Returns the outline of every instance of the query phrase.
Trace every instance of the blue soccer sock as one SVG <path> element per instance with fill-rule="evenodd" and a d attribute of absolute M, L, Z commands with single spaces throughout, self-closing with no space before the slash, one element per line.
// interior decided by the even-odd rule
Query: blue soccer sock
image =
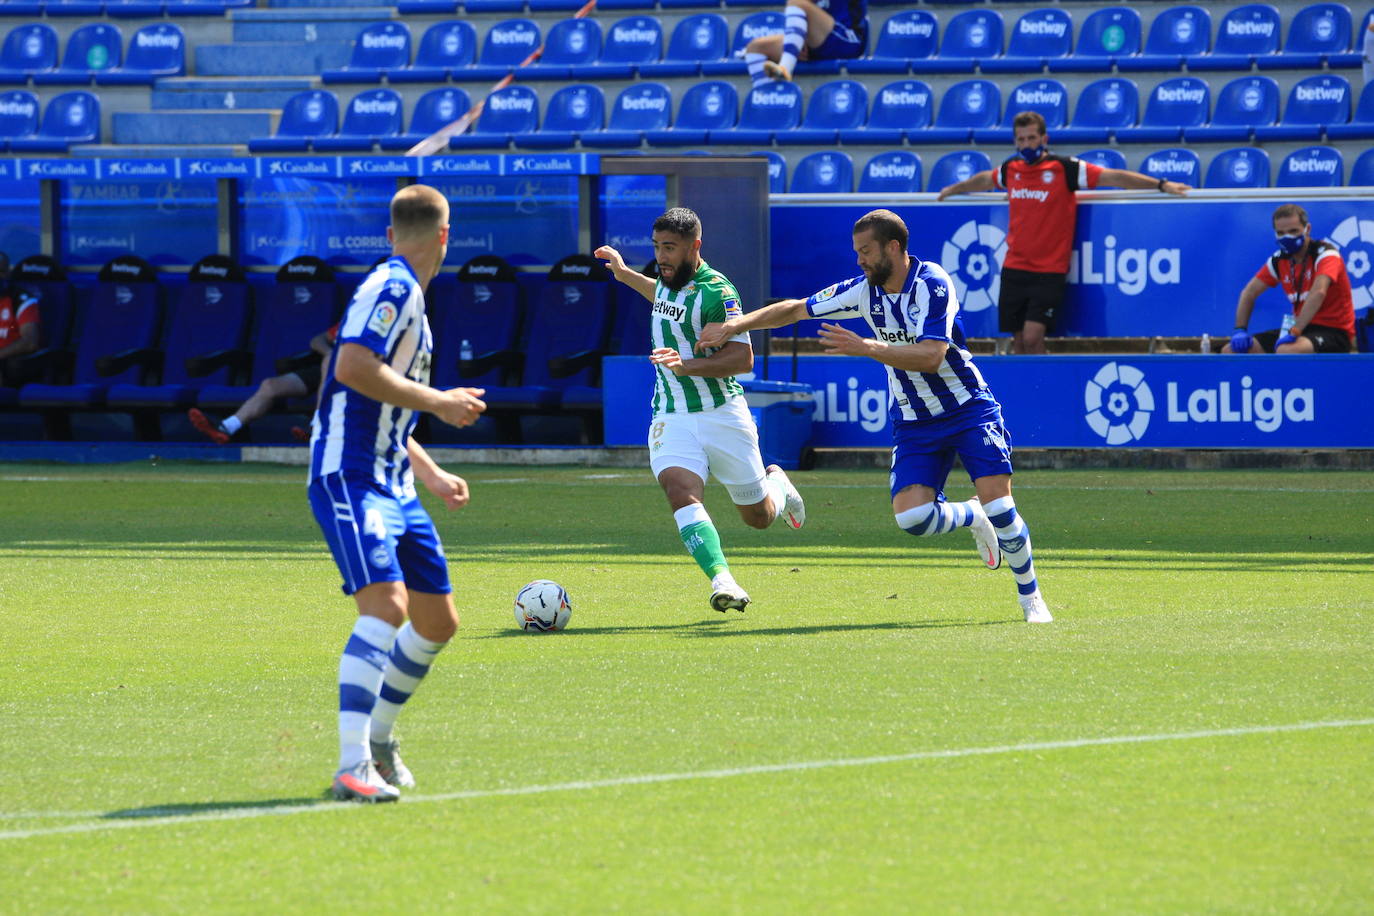
<path fill-rule="evenodd" d="M 783 50 L 779 64 L 789 75 L 793 73 L 799 56 L 804 46 L 808 29 L 806 13 L 801 7 L 789 5 L 785 9 Z"/>
<path fill-rule="evenodd" d="M 955 502 L 936 501 L 918 506 L 895 514 L 895 518 L 899 527 L 915 536 L 927 536 L 948 533 L 956 528 L 970 526 L 975 516 L 969 501 Z"/>
<path fill-rule="evenodd" d="M 397 717 L 402 707 L 414 692 L 437 656 L 446 644 L 431 641 L 418 634 L 408 621 L 398 632 L 385 669 L 382 684 L 371 714 L 371 741 L 384 742 L 390 738 Z"/>
<path fill-rule="evenodd" d="M 769 76 L 765 73 L 764 65 L 768 58 L 764 54 L 756 52 L 747 52 L 744 58 L 753 86 L 757 86 L 770 80 Z"/>
<path fill-rule="evenodd" d="M 358 618 L 341 657 L 339 667 L 339 713 L 340 769 L 348 769 L 370 757 L 369 741 L 370 719 L 383 678 L 383 670 L 396 638 L 397 629 L 379 618 L 363 615 Z"/>
<path fill-rule="evenodd" d="M 984 509 L 996 531 L 1003 555 L 1014 575 L 1019 595 L 1026 596 L 1039 590 L 1033 564 L 1031 543 L 1028 528 L 1018 515 L 1013 498 L 1008 496 L 986 504 Z"/>

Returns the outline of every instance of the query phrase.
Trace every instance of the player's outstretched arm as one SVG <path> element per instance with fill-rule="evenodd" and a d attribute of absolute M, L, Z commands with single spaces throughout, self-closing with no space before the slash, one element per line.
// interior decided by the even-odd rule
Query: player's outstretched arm
<path fill-rule="evenodd" d="M 1183 183 L 1152 177 L 1139 172 L 1123 169 L 1103 168 L 1098 180 L 1100 185 L 1114 185 L 1123 189 L 1156 190 L 1176 196 L 1185 196 L 1191 186 Z"/>
<path fill-rule="evenodd" d="M 653 301 L 656 284 L 655 280 L 630 268 L 625 264 L 621 255 L 614 247 L 603 245 L 594 251 L 594 256 L 607 262 L 607 266 L 619 281 L 629 286 L 649 301 Z"/>
<path fill-rule="evenodd" d="M 976 191 L 987 191 L 994 190 L 996 186 L 993 170 L 985 170 L 976 173 L 965 180 L 946 186 L 939 192 L 937 200 L 943 200 L 950 196 Z"/>
<path fill-rule="evenodd" d="M 368 348 L 355 343 L 343 343 L 335 369 L 335 376 L 339 382 L 367 397 L 382 403 L 427 412 L 454 426 L 470 426 L 487 407 L 480 398 L 485 389 L 457 388 L 442 391 L 412 381 L 397 373 Z"/>
<path fill-rule="evenodd" d="M 407 442 L 407 450 L 416 478 L 434 495 L 442 499 L 448 509 L 453 510 L 463 508 L 470 501 L 470 494 L 467 482 L 463 478 L 446 471 L 438 466 L 418 442 L 412 436 Z"/>
<path fill-rule="evenodd" d="M 733 337 L 743 332 L 781 327 L 809 317 L 804 299 L 791 299 L 777 302 L 724 322 L 712 322 L 703 326 L 695 346 L 697 352 L 721 347 Z"/>

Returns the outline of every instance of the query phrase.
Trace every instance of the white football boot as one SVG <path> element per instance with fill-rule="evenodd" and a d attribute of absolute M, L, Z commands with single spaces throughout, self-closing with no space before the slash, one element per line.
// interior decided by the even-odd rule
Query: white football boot
<path fill-rule="evenodd" d="M 731 609 L 743 612 L 751 600 L 747 593 L 737 584 L 729 572 L 723 572 L 712 578 L 712 594 L 710 600 L 711 607 L 715 610 L 723 613 Z"/>
<path fill-rule="evenodd" d="M 1026 623 L 1046 623 L 1053 622 L 1053 618 L 1039 590 L 1034 591 L 1031 595 L 1019 596 L 1019 602 L 1023 611 Z"/>
<path fill-rule="evenodd" d="M 777 465 L 769 465 L 766 471 L 768 477 L 777 481 L 781 486 L 785 498 L 779 514 L 792 529 L 800 529 L 805 523 L 805 508 L 803 499 L 783 469 Z"/>
<path fill-rule="evenodd" d="M 378 773 L 371 760 L 365 760 L 354 766 L 339 770 L 335 775 L 330 791 L 335 799 L 343 801 L 356 801 L 368 803 L 394 802 L 400 798 L 400 791 L 386 782 Z"/>
<path fill-rule="evenodd" d="M 996 531 L 977 497 L 970 501 L 975 516 L 969 527 L 975 540 L 980 557 L 989 570 L 999 569 L 1002 561 L 1002 554 Z"/>

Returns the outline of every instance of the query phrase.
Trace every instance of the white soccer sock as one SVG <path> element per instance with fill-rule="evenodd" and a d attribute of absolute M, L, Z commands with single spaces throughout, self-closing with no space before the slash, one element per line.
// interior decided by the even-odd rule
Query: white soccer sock
<path fill-rule="evenodd" d="M 996 531 L 1002 552 L 1013 573 L 1020 597 L 1033 594 L 1038 587 L 1033 564 L 1031 543 L 1028 528 L 1017 513 L 1012 497 L 1008 496 L 987 504 L 984 509 Z"/>
<path fill-rule="evenodd" d="M 390 738 L 397 717 L 402 707 L 414 692 L 437 656 L 446 644 L 429 640 L 418 634 L 408 620 L 398 632 L 383 675 L 383 681 L 371 714 L 371 729 L 370 740 L 385 742 Z"/>
<path fill-rule="evenodd" d="M 770 80 L 764 69 L 764 64 L 768 59 L 766 55 L 756 52 L 747 52 L 744 58 L 753 85 L 757 86 Z"/>
<path fill-rule="evenodd" d="M 339 715 L 340 769 L 348 769 L 371 756 L 368 746 L 371 714 L 383 679 L 383 669 L 396 638 L 397 629 L 379 618 L 363 615 L 358 618 L 341 656 L 339 667 Z"/>
<path fill-rule="evenodd" d="M 241 429 L 243 424 L 235 414 L 221 421 L 219 425 L 224 432 L 231 436 Z"/>
<path fill-rule="evenodd" d="M 799 56 L 804 46 L 808 28 L 806 14 L 802 8 L 794 6 L 786 6 L 785 14 L 783 50 L 779 64 L 789 75 L 793 73 Z"/>
<path fill-rule="evenodd" d="M 929 536 L 947 533 L 958 527 L 965 527 L 971 524 L 975 516 L 971 501 L 951 502 L 938 501 L 921 505 L 895 514 L 895 519 L 899 527 L 915 536 Z"/>

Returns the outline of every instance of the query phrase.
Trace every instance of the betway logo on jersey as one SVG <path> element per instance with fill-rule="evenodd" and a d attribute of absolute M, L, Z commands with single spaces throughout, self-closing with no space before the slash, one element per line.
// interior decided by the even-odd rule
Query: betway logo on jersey
<path fill-rule="evenodd" d="M 363 34 L 362 39 L 363 47 L 369 49 L 400 49 L 406 46 L 406 35 L 398 33 L 393 35 L 389 34 Z"/>
<path fill-rule="evenodd" d="M 656 316 L 666 318 L 675 322 L 680 323 L 685 319 L 686 314 L 686 310 L 685 306 L 672 303 L 663 299 L 656 299 L 653 304 L 652 313 Z"/>
<path fill-rule="evenodd" d="M 1032 188 L 1014 188 L 1008 194 L 1011 199 L 1028 199 L 1043 202 L 1047 201 L 1049 194 L 1048 190 Z"/>
<path fill-rule="evenodd" d="M 659 33 L 653 30 L 629 27 L 617 27 L 612 30 L 613 39 L 619 43 L 650 44 L 655 43 L 659 37 Z"/>
<path fill-rule="evenodd" d="M 353 101 L 352 105 L 354 113 L 363 114 L 395 114 L 398 110 L 397 100 L 365 99 L 360 98 Z"/>
<path fill-rule="evenodd" d="M 135 38 L 137 46 L 141 48 L 161 48 L 176 49 L 181 46 L 181 36 L 174 33 L 154 33 L 138 32 Z"/>
<path fill-rule="evenodd" d="M 1136 295 L 1142 292 L 1148 284 L 1165 285 L 1179 285 L 1181 281 L 1181 250 L 1177 248 L 1118 248 L 1116 236 L 1107 235 L 1100 250 L 1092 240 L 1084 240 L 1071 256 L 1067 282 L 1082 285 L 1101 285 L 1114 286 L 1125 295 Z"/>
<path fill-rule="evenodd" d="M 520 95 L 493 95 L 487 98 L 487 103 L 496 111 L 518 111 L 529 112 L 533 110 L 534 99 L 528 96 Z"/>
<path fill-rule="evenodd" d="M 1203 88 L 1170 88 L 1164 87 L 1157 90 L 1157 97 L 1160 101 L 1169 102 L 1183 102 L 1198 103 L 1204 101 L 1207 91 Z"/>
<path fill-rule="evenodd" d="M 1270 21 L 1256 21 L 1252 20 L 1242 21 L 1228 19 L 1226 23 L 1226 35 L 1231 36 L 1240 36 L 1244 37 L 1255 36 L 1263 36 L 1267 37 L 1272 35 L 1275 27 L 1274 23 Z"/>
<path fill-rule="evenodd" d="M 630 97 L 622 98 L 620 104 L 623 109 L 630 110 L 642 110 L 663 111 L 667 100 L 664 96 L 650 96 L 640 98 Z"/>
<path fill-rule="evenodd" d="M 1295 95 L 1298 100 L 1306 102 L 1328 101 L 1335 102 L 1343 101 L 1346 95 L 1346 87 L 1338 86 L 1300 86 L 1295 87 Z"/>
<path fill-rule="evenodd" d="M 498 45 L 525 45 L 534 46 L 537 37 L 533 31 L 520 29 L 522 30 L 494 30 L 488 34 L 489 40 Z"/>
<path fill-rule="evenodd" d="M 1043 36 L 1047 35 L 1061 37 L 1065 34 L 1068 24 L 1062 21 L 1040 20 L 1033 20 L 1022 18 L 1019 23 L 1018 30 L 1020 34 L 1026 35 Z"/>
<path fill-rule="evenodd" d="M 1336 159 L 1322 158 L 1295 158 L 1288 161 L 1287 166 L 1290 171 L 1300 173 L 1317 173 L 1334 174 L 1339 164 Z"/>
<path fill-rule="evenodd" d="M 886 31 L 890 34 L 907 37 L 914 36 L 927 37 L 932 35 L 935 24 L 928 21 L 894 20 L 889 21 L 885 27 Z"/>

